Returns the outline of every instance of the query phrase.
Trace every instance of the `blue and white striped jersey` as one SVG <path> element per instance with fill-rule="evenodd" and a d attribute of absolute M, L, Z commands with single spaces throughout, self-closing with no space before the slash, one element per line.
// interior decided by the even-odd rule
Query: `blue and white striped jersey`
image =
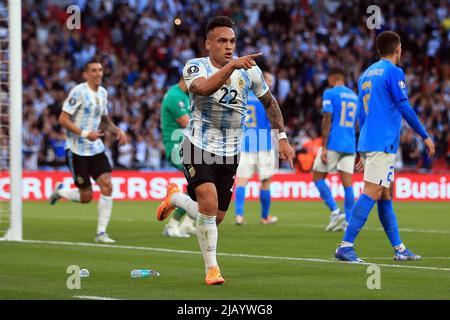
<path fill-rule="evenodd" d="M 190 98 L 191 118 L 187 127 L 184 132 L 186 137 L 196 146 L 208 152 L 221 156 L 232 156 L 238 154 L 241 148 L 243 132 L 243 128 L 247 112 L 247 106 L 249 91 L 253 91 L 258 98 L 264 95 L 269 89 L 258 66 L 255 66 L 248 70 L 242 69 L 235 70 L 223 86 L 217 91 L 209 96 L 204 96 L 196 95 L 190 92 Z M 183 72 L 184 79 L 188 88 L 195 79 L 202 77 L 208 78 L 220 70 L 212 65 L 209 57 L 190 59 L 185 66 Z"/>
<path fill-rule="evenodd" d="M 86 82 L 84 82 L 75 86 L 70 92 L 63 105 L 62 111 L 63 111 L 71 115 L 71 121 L 82 130 L 93 131 L 98 131 L 102 116 L 106 116 L 108 113 L 107 107 L 108 95 L 107 91 L 104 87 L 100 86 L 96 92 L 91 89 Z M 104 145 L 101 139 L 92 142 L 87 139 L 68 131 L 66 139 L 66 148 L 68 148 L 75 154 L 83 156 L 92 156 L 104 152 Z"/>

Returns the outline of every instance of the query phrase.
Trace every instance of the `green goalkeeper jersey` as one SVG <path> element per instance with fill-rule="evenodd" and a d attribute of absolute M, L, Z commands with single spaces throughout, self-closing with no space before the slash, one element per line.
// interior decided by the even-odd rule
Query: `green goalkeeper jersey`
<path fill-rule="evenodd" d="M 190 104 L 189 95 L 186 93 L 176 84 L 169 89 L 163 98 L 161 112 L 161 126 L 164 148 L 165 146 L 166 158 L 173 164 L 171 157 L 172 151 L 183 139 L 182 128 L 175 120 L 185 115 L 190 115 L 189 106 Z"/>

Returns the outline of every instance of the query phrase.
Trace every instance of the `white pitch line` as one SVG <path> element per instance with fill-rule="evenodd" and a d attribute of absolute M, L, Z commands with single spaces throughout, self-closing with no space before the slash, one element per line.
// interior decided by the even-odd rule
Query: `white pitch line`
<path fill-rule="evenodd" d="M 93 243 L 70 242 L 56 241 L 32 240 L 23 240 L 22 243 L 43 244 L 66 245 L 71 246 L 94 247 L 98 247 L 122 249 L 137 250 L 185 254 L 196 254 L 200 256 L 201 252 L 187 250 L 183 250 L 160 248 L 144 247 L 120 245 L 97 244 Z M 278 260 L 291 261 L 299 261 L 323 263 L 333 263 L 348 264 L 348 263 L 335 260 L 329 260 L 317 258 L 286 257 L 278 256 L 268 256 L 244 254 L 222 253 L 217 253 L 218 256 L 239 257 L 245 258 Z M 450 271 L 450 268 L 446 268 L 425 266 L 398 265 L 386 264 L 377 264 L 375 265 L 393 268 L 418 269 L 426 270 L 445 271 Z M 375 263 L 361 263 L 358 265 L 371 265 Z"/>
<path fill-rule="evenodd" d="M 450 231 L 444 230 L 421 229 L 407 228 L 399 228 L 400 233 L 401 232 L 421 233 L 440 234 L 450 234 Z M 320 229 L 324 229 L 324 225 L 312 224 L 298 224 L 294 223 L 290 224 L 286 223 L 277 223 L 277 225 L 282 226 L 295 227 L 316 228 Z M 364 229 L 366 230 L 379 231 L 383 231 L 383 228 L 377 227 L 369 227 L 365 226 Z"/>
<path fill-rule="evenodd" d="M 97 221 L 99 217 L 91 216 L 69 216 L 61 214 L 60 216 L 48 216 L 44 217 L 47 219 L 56 220 L 76 220 L 89 221 L 93 220 Z M 114 221 L 125 222 L 133 222 L 137 221 L 137 219 L 131 218 L 114 218 Z M 25 218 L 29 219 L 42 219 L 42 217 L 36 216 L 32 216 L 28 217 Z"/>
<path fill-rule="evenodd" d="M 108 297 L 92 296 L 87 296 L 81 295 L 83 296 L 74 296 L 72 297 L 76 299 L 89 300 L 123 300 L 121 299 L 112 298 Z"/>

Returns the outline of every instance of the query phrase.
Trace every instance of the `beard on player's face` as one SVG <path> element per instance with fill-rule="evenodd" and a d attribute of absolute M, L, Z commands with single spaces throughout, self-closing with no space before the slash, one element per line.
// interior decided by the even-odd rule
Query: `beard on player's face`
<path fill-rule="evenodd" d="M 211 48 L 210 51 L 210 57 L 215 61 L 222 66 L 224 66 L 229 62 L 232 60 L 232 52 L 229 51 L 224 49 L 225 48 Z M 230 57 L 228 57 L 227 58 L 226 53 L 231 53 Z"/>

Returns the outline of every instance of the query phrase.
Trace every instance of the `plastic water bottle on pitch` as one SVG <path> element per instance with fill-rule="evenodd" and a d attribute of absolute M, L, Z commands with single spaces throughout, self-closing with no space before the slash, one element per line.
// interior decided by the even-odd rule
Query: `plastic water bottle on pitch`
<path fill-rule="evenodd" d="M 155 271 L 156 270 L 142 269 L 136 269 L 131 271 L 131 277 L 134 278 L 141 278 L 152 277 L 156 277 L 160 276 L 159 272 Z"/>
<path fill-rule="evenodd" d="M 79 271 L 79 276 L 83 278 L 88 278 L 90 275 L 89 270 L 84 268 Z"/>

